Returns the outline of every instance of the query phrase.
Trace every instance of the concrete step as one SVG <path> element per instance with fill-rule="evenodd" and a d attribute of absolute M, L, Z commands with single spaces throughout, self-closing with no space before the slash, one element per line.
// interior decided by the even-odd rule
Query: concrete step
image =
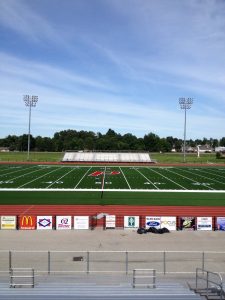
<path fill-rule="evenodd" d="M 173 300 L 196 300 L 201 299 L 199 295 L 197 295 L 192 291 L 185 287 L 179 284 L 175 284 L 158 285 L 155 289 L 149 288 L 132 288 L 131 284 L 127 285 L 101 285 L 87 284 L 89 285 L 81 284 L 63 284 L 65 283 L 39 283 L 33 288 L 9 288 L 9 284 L 0 284 L 0 299 L 8 300 L 21 299 L 43 300 L 44 299 L 61 299 L 92 300 L 101 300 L 105 299 L 110 300 L 126 300 L 130 299 L 135 300 Z"/>

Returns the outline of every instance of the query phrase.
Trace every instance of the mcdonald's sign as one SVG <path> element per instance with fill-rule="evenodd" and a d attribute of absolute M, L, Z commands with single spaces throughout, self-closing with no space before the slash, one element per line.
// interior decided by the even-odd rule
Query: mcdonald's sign
<path fill-rule="evenodd" d="M 36 216 L 26 216 L 24 215 L 19 217 L 19 229 L 24 230 L 32 230 L 36 229 Z"/>

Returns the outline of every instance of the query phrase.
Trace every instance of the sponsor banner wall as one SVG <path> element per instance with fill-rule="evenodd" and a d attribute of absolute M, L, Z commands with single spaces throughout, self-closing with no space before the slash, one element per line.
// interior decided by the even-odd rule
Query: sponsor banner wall
<path fill-rule="evenodd" d="M 71 222 L 72 220 L 71 216 L 57 216 L 56 219 L 56 229 L 59 230 L 64 230 L 71 229 L 72 227 L 72 222 Z"/>
<path fill-rule="evenodd" d="M 225 217 L 217 217 L 216 220 L 217 229 L 223 231 L 225 231 Z"/>
<path fill-rule="evenodd" d="M 182 230 L 195 230 L 195 225 L 196 227 L 195 221 L 195 217 L 181 217 L 180 220 L 180 226 Z"/>
<path fill-rule="evenodd" d="M 124 216 L 124 228 L 139 228 L 139 216 Z"/>
<path fill-rule="evenodd" d="M 15 230 L 17 225 L 17 217 L 15 216 L 1 216 L 0 219 L 1 223 L 0 221 L 0 228 L 3 230 Z"/>
<path fill-rule="evenodd" d="M 212 230 L 212 217 L 197 217 L 197 230 L 201 230 L 210 231 Z"/>
<path fill-rule="evenodd" d="M 52 216 L 37 216 L 37 230 L 45 230 L 52 229 Z"/>
<path fill-rule="evenodd" d="M 74 216 L 74 229 L 81 229 L 79 230 L 85 229 L 89 229 L 89 216 Z"/>
<path fill-rule="evenodd" d="M 171 216 L 162 216 L 161 219 L 161 228 L 166 228 L 170 231 L 173 231 L 177 229 L 176 218 L 177 217 Z"/>
<path fill-rule="evenodd" d="M 161 217 L 153 216 L 146 216 L 145 223 L 145 228 L 147 229 L 151 227 L 156 227 L 154 228 L 160 229 L 161 223 Z"/>
<path fill-rule="evenodd" d="M 24 215 L 23 215 L 19 217 L 19 229 L 24 230 L 35 230 L 36 228 L 36 216 Z"/>
<path fill-rule="evenodd" d="M 105 218 L 105 228 L 115 228 L 116 226 L 116 216 L 114 215 L 106 215 Z"/>

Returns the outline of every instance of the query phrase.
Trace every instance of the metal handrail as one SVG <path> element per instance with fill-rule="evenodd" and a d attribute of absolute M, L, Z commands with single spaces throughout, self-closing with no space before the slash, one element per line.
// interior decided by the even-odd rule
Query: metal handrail
<path fill-rule="evenodd" d="M 30 268 L 11 268 L 10 271 L 10 288 L 14 288 L 17 286 L 21 287 L 22 286 L 29 286 L 33 288 L 34 288 L 35 283 L 34 276 L 34 269 Z M 15 279 L 26 279 L 27 281 L 25 282 L 15 282 Z M 29 279 L 29 282 L 26 282 L 28 281 Z M 23 274 L 25 273 L 26 275 Z"/>
<path fill-rule="evenodd" d="M 204 269 L 200 268 L 196 268 L 196 292 L 198 289 L 198 285 L 199 279 L 204 280 L 202 281 L 206 282 L 206 296 L 208 296 L 208 294 L 211 290 L 212 292 L 212 287 L 210 287 L 210 284 L 213 284 L 215 289 L 216 286 L 216 292 L 220 297 L 220 299 L 225 299 L 225 298 L 222 297 L 225 296 L 225 293 L 223 289 L 223 282 L 222 277 L 219 273 L 208 271 Z M 215 278 L 213 281 L 210 277 L 210 276 L 214 276 Z"/>
<path fill-rule="evenodd" d="M 148 287 L 152 286 L 152 288 L 156 288 L 156 270 L 154 269 L 134 269 L 133 272 L 133 281 L 132 285 L 134 289 L 135 287 L 140 286 L 144 286 Z M 146 278 L 144 279 L 152 278 L 152 283 L 138 283 L 137 284 L 136 279 L 140 279 L 138 278 Z M 138 275 L 140 274 L 141 272 L 141 275 Z M 147 274 L 150 273 L 152 274 Z M 139 274 L 137 274 L 138 272 Z"/>

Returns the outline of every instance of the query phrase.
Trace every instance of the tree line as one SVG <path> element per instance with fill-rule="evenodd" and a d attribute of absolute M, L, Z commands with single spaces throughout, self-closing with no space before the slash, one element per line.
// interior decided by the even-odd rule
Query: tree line
<path fill-rule="evenodd" d="M 59 152 L 67 150 L 94 150 L 98 151 L 107 150 L 115 150 L 123 151 L 130 150 L 135 151 L 164 152 L 170 152 L 173 148 L 178 152 L 182 150 L 183 140 L 169 136 L 165 138 L 161 138 L 157 135 L 151 132 L 147 134 L 141 139 L 130 133 L 122 135 L 109 128 L 105 135 L 99 132 L 95 133 L 91 131 L 78 131 L 70 129 L 56 132 L 52 138 L 39 136 L 36 137 L 30 136 L 30 151 L 38 151 Z M 27 151 L 28 135 L 24 134 L 20 136 L 8 135 L 7 137 L 0 139 L 0 147 L 8 147 L 10 151 Z M 198 145 L 209 145 L 213 148 L 219 146 L 225 146 L 225 136 L 219 140 L 211 138 L 209 139 L 206 138 L 193 140 L 191 139 L 186 141 L 186 144 L 191 147 L 195 147 Z"/>

